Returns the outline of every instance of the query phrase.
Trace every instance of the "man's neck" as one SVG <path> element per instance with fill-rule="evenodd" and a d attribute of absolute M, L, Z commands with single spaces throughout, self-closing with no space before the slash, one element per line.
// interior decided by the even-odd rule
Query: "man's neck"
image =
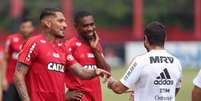
<path fill-rule="evenodd" d="M 153 46 L 149 49 L 152 50 L 164 50 L 164 47 L 158 46 Z"/>
<path fill-rule="evenodd" d="M 56 41 L 57 38 L 53 35 L 48 32 L 44 32 L 44 34 L 49 42 L 51 42 L 51 43 Z"/>
<path fill-rule="evenodd" d="M 28 36 L 27 36 L 24 34 L 20 32 L 20 33 L 24 39 L 28 39 L 30 37 Z"/>
<path fill-rule="evenodd" d="M 88 40 L 82 36 L 78 34 L 77 37 L 82 41 L 88 43 Z"/>

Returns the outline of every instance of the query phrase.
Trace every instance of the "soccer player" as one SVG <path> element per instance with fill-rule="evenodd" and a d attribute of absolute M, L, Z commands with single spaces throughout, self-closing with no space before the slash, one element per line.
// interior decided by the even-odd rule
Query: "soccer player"
<path fill-rule="evenodd" d="M 23 18 L 21 22 L 19 28 L 19 33 L 16 33 L 8 36 L 6 40 L 5 49 L 5 53 L 6 71 L 6 79 L 4 79 L 4 85 L 7 89 L 4 93 L 3 99 L 5 100 L 3 101 L 20 101 L 19 96 L 17 92 L 16 88 L 14 84 L 14 80 L 13 79 L 16 65 L 17 61 L 18 53 L 20 50 L 23 44 L 31 34 L 33 30 L 32 20 L 28 18 Z"/>
<path fill-rule="evenodd" d="M 127 71 L 120 81 L 112 80 L 114 79 L 109 79 L 108 83 L 108 87 L 118 94 L 121 94 L 125 92 L 130 88 L 135 91 L 134 95 L 135 93 L 134 101 L 175 101 L 175 97 L 177 94 L 181 85 L 181 80 L 182 70 L 181 65 L 178 59 L 169 53 L 164 49 L 164 45 L 166 38 L 166 31 L 164 25 L 158 22 L 152 22 L 146 26 L 144 33 L 145 33 L 144 38 L 144 45 L 148 52 L 146 54 L 140 55 L 134 58 Z"/>
<path fill-rule="evenodd" d="M 27 42 L 24 44 L 22 49 L 19 54 L 18 61 L 16 68 L 15 75 L 15 83 L 18 92 L 22 100 L 23 101 L 64 101 L 64 74 L 65 69 L 83 79 L 90 79 L 100 75 L 104 76 L 105 75 L 109 76 L 110 74 L 102 69 L 90 70 L 86 70 L 82 69 L 81 65 L 75 61 L 74 57 L 66 50 L 62 42 L 59 41 L 59 39 L 63 38 L 65 29 L 67 26 L 65 22 L 65 18 L 62 11 L 56 8 L 47 8 L 42 11 L 40 18 L 40 22 L 42 27 L 43 33 L 33 37 L 29 38 Z"/>
<path fill-rule="evenodd" d="M 103 56 L 103 53 L 102 48 L 100 44 L 98 35 L 96 32 L 96 27 L 94 19 L 92 14 L 86 11 L 80 11 L 75 14 L 74 21 L 75 27 L 77 31 L 77 35 L 66 42 L 68 50 L 71 51 L 72 54 L 76 61 L 81 64 L 84 68 L 84 69 L 93 70 L 97 68 L 98 67 L 103 67 L 101 68 L 110 72 L 110 67 L 106 62 Z M 66 86 L 68 87 L 69 91 L 67 94 L 71 93 L 71 95 L 74 97 L 69 100 L 91 101 L 102 101 L 102 94 L 100 81 L 99 77 L 94 78 L 90 80 L 82 80 L 68 72 L 67 72 L 65 76 L 66 78 Z M 77 92 L 78 93 L 76 98 L 76 94 Z M 66 98 L 71 97 L 71 96 L 69 96 Z M 71 92 L 76 92 L 74 93 Z"/>
<path fill-rule="evenodd" d="M 194 86 L 193 90 L 192 91 L 192 101 L 201 101 L 201 69 L 198 74 L 194 80 L 193 82 Z"/>

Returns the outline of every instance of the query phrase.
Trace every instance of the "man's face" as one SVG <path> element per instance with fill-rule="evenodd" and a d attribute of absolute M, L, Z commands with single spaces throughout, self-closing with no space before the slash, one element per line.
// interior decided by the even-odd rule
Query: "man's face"
<path fill-rule="evenodd" d="M 79 34 L 86 39 L 90 39 L 90 38 L 94 37 L 95 34 L 94 33 L 96 29 L 95 23 L 93 17 L 94 16 L 86 16 L 82 18 L 81 18 L 79 23 L 76 27 L 76 28 L 78 32 L 78 34 Z"/>
<path fill-rule="evenodd" d="M 25 36 L 27 37 L 32 33 L 34 28 L 32 22 L 33 21 L 29 21 L 21 23 L 20 28 L 19 27 L 20 33 L 21 33 Z"/>
<path fill-rule="evenodd" d="M 65 18 L 62 12 L 57 12 L 56 11 L 55 16 L 51 17 L 50 22 L 51 22 L 50 27 L 50 33 L 54 34 L 55 36 L 59 38 L 63 38 L 64 37 L 64 33 L 67 26 L 66 21 L 65 23 Z"/>

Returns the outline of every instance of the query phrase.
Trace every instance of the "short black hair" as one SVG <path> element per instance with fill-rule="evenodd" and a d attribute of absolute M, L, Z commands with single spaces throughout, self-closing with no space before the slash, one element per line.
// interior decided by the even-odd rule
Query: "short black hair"
<path fill-rule="evenodd" d="M 91 13 L 87 11 L 80 11 L 76 13 L 75 12 L 74 18 L 74 22 L 75 24 L 79 24 L 81 19 L 86 16 L 93 16 L 92 13 Z"/>
<path fill-rule="evenodd" d="M 62 12 L 63 14 L 63 11 L 59 8 L 47 8 L 43 9 L 40 16 L 40 20 L 41 20 L 48 16 L 55 16 L 55 12 Z"/>
<path fill-rule="evenodd" d="M 164 46 L 164 45 L 166 38 L 166 29 L 164 25 L 157 21 L 156 21 L 149 23 L 145 28 L 144 33 L 146 37 L 147 35 L 148 41 L 151 42 L 149 43 L 153 45 Z"/>
<path fill-rule="evenodd" d="M 20 23 L 21 24 L 26 22 L 30 22 L 28 21 L 32 22 L 32 19 L 28 17 L 23 17 L 25 18 L 21 18 Z"/>

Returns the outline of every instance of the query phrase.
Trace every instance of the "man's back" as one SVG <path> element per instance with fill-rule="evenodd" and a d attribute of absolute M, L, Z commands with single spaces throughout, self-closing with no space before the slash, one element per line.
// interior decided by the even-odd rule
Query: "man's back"
<path fill-rule="evenodd" d="M 131 64 L 128 71 L 121 80 L 121 82 L 126 85 L 125 86 L 133 88 L 135 92 L 135 101 L 175 101 L 175 94 L 176 88 L 180 88 L 181 75 L 182 69 L 181 71 L 181 66 L 179 60 L 164 50 L 151 50 L 151 51 L 143 55 L 136 57 L 132 63 Z"/>

